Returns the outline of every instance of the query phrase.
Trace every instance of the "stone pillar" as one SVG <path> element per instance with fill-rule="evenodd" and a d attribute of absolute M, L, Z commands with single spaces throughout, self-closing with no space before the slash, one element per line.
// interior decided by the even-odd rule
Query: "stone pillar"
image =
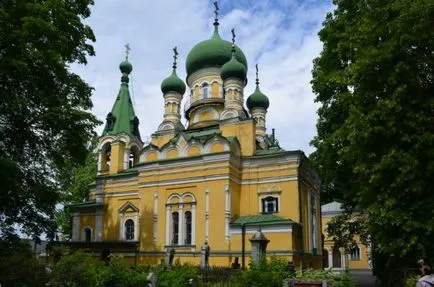
<path fill-rule="evenodd" d="M 72 213 L 72 236 L 71 240 L 74 241 L 79 241 L 80 239 L 80 214 L 78 213 Z"/>
<path fill-rule="evenodd" d="M 200 267 L 201 269 L 205 269 L 209 267 L 209 260 L 210 248 L 207 241 L 205 241 L 201 248 L 201 254 Z"/>
<path fill-rule="evenodd" d="M 268 244 L 270 240 L 267 239 L 263 233 L 259 230 L 254 234 L 254 236 L 253 237 L 249 239 L 252 245 L 252 259 L 254 263 L 259 262 L 260 258 L 266 255 L 266 249 Z"/>
<path fill-rule="evenodd" d="M 98 210 L 96 211 L 95 222 L 95 241 L 102 241 L 102 234 L 103 216 L 103 210 Z"/>
<path fill-rule="evenodd" d="M 166 255 L 165 262 L 167 266 L 172 266 L 173 264 L 173 262 L 175 254 L 175 249 L 173 248 L 168 248 L 166 252 Z"/>

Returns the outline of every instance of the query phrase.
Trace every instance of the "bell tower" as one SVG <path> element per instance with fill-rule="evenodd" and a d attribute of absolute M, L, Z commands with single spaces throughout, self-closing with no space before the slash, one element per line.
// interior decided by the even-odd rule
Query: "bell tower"
<path fill-rule="evenodd" d="M 130 49 L 128 43 L 126 46 L 126 59 L 120 63 L 119 68 L 122 74 L 121 79 L 121 86 L 112 109 L 108 114 L 106 118 L 106 123 L 102 134 L 98 141 L 98 174 L 115 174 L 132 167 L 134 164 L 138 163 L 139 153 L 143 145 L 139 131 L 139 120 L 135 114 L 129 91 L 129 76 L 133 68 L 128 59 Z"/>

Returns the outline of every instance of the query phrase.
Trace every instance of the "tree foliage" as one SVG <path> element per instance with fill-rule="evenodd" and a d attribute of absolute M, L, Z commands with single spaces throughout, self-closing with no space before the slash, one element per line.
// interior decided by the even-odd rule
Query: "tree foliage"
<path fill-rule="evenodd" d="M 430 0 L 396 0 L 384 1 L 368 0 L 364 1 L 334 0 L 335 10 L 327 16 L 319 35 L 324 45 L 321 54 L 314 62 L 312 86 L 321 105 L 318 111 L 317 135 L 311 143 L 318 149 L 310 156 L 323 179 L 324 200 L 341 199 L 350 212 L 356 209 L 368 213 L 367 229 L 374 243 L 376 254 L 388 255 L 386 265 L 398 267 L 409 263 L 419 257 L 434 257 L 434 190 L 432 179 L 434 168 L 434 31 L 434 3 Z"/>
<path fill-rule="evenodd" d="M 86 149 L 97 121 L 89 111 L 92 106 L 91 97 L 91 87 L 69 69 L 69 65 L 73 63 L 85 64 L 87 55 L 94 55 L 93 47 L 88 43 L 95 40 L 91 28 L 81 22 L 90 15 L 89 5 L 93 4 L 93 0 L 46 0 L 42 1 L 30 0 L 5 0 L 0 5 L 0 177 L 3 181 L 0 190 L 0 236 L 15 232 L 14 226 L 20 226 L 23 233 L 36 236 L 44 232 L 52 234 L 55 228 L 53 221 L 56 203 L 61 199 L 59 177 L 68 168 L 84 162 L 87 154 Z"/>
<path fill-rule="evenodd" d="M 35 257 L 31 249 L 30 242 L 21 240 L 14 236 L 11 238 L 6 238 L 8 240 L 0 239 L 0 283 L 3 286 L 19 287 L 26 286 L 36 286 L 34 287 L 45 286 L 48 281 L 48 275 L 43 264 L 40 263 Z"/>

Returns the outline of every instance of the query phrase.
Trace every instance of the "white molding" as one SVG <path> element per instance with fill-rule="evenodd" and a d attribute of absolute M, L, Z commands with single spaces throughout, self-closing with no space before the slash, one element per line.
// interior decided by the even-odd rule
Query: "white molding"
<path fill-rule="evenodd" d="M 225 186 L 225 239 L 226 243 L 229 243 L 230 241 L 230 234 L 229 230 L 230 228 L 229 223 L 230 225 L 231 211 L 231 191 L 230 186 L 231 185 L 227 184 Z"/>
<path fill-rule="evenodd" d="M 264 234 L 271 233 L 292 233 L 292 225 L 290 224 L 284 225 L 281 224 L 277 225 L 273 225 L 261 226 L 261 230 Z M 246 226 L 246 234 L 255 234 L 258 230 L 260 226 L 256 226 Z M 235 227 L 231 226 L 230 229 L 230 235 L 238 235 L 242 234 L 242 230 L 241 227 Z"/>
<path fill-rule="evenodd" d="M 138 196 L 139 194 L 139 192 L 135 190 L 133 190 L 131 191 L 114 192 L 104 193 L 96 193 L 96 196 L 100 196 L 103 198 L 117 197 L 130 196 Z"/>
<path fill-rule="evenodd" d="M 227 174 L 221 175 L 213 175 L 205 176 L 193 177 L 181 179 L 159 181 L 155 181 L 147 183 L 143 183 L 139 184 L 139 188 L 150 187 L 154 187 L 171 185 L 178 184 L 192 183 L 209 181 L 220 180 L 230 180 L 243 185 L 256 184 L 273 183 L 291 181 L 296 181 L 298 176 L 278 177 L 272 177 L 261 179 L 257 179 L 243 180 L 241 181 L 226 173 Z"/>

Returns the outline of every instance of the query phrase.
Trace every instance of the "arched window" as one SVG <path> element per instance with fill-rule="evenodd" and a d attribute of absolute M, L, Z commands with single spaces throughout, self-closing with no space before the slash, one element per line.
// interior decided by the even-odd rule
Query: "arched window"
<path fill-rule="evenodd" d="M 333 250 L 332 257 L 333 268 L 341 268 L 341 253 L 339 249 L 338 248 L 334 248 Z"/>
<path fill-rule="evenodd" d="M 269 196 L 262 199 L 262 212 L 265 213 L 273 213 L 278 212 L 278 199 L 277 197 Z"/>
<path fill-rule="evenodd" d="M 329 266 L 329 254 L 328 250 L 324 249 L 323 252 L 323 268 L 328 268 Z"/>
<path fill-rule="evenodd" d="M 192 242 L 192 214 L 190 211 L 186 211 L 184 215 L 185 215 L 185 243 L 186 245 L 190 245 Z"/>
<path fill-rule="evenodd" d="M 86 227 L 85 229 L 84 227 L 84 236 L 85 242 L 91 242 L 91 240 L 92 232 L 90 228 Z"/>
<path fill-rule="evenodd" d="M 106 167 L 105 165 L 104 169 L 109 169 L 111 165 L 111 146 L 109 145 L 105 151 L 104 154 L 104 160 Z"/>
<path fill-rule="evenodd" d="M 209 97 L 209 85 L 206 83 L 204 83 L 201 88 L 201 90 L 202 98 L 205 99 Z"/>
<path fill-rule="evenodd" d="M 173 245 L 177 245 L 178 244 L 179 234 L 179 213 L 177 212 L 173 212 L 172 215 L 172 243 Z"/>
<path fill-rule="evenodd" d="M 131 219 L 129 219 L 125 221 L 125 239 L 128 240 L 134 240 L 134 231 L 135 233 L 134 221 Z"/>
<path fill-rule="evenodd" d="M 354 261 L 360 260 L 360 249 L 357 245 L 355 246 L 351 249 L 350 259 Z"/>

